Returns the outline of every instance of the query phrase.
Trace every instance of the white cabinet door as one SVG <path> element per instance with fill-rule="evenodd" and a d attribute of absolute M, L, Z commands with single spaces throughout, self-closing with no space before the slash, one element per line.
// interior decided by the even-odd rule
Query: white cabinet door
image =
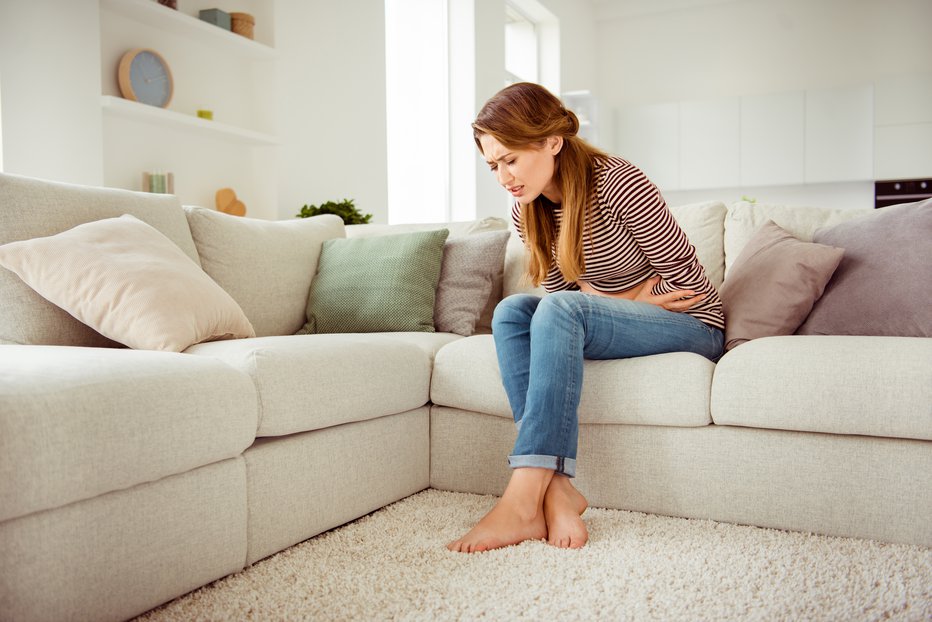
<path fill-rule="evenodd" d="M 740 183 L 740 98 L 736 98 L 680 103 L 681 140 L 680 187 L 686 189 L 721 188 L 737 187 Z"/>
<path fill-rule="evenodd" d="M 626 107 L 619 111 L 616 130 L 616 143 L 620 157 L 627 159 L 643 170 L 648 177 L 662 190 L 675 190 L 679 188 L 679 105 L 675 103 Z"/>
<path fill-rule="evenodd" d="M 918 123 L 912 124 L 881 126 L 876 127 L 875 166 L 876 179 L 885 180 L 932 177 L 932 123 Z"/>
<path fill-rule="evenodd" d="M 741 97 L 741 186 L 760 186 L 784 184 L 800 184 L 804 183 L 805 163 L 805 93 L 801 91 Z"/>
<path fill-rule="evenodd" d="M 820 90 L 806 91 L 806 155 L 805 182 L 810 183 L 868 180 L 873 178 L 873 86 L 858 86 Z"/>
<path fill-rule="evenodd" d="M 932 73 L 884 77 L 875 82 L 875 123 L 874 172 L 876 179 L 901 179 L 919 177 L 932 177 Z"/>

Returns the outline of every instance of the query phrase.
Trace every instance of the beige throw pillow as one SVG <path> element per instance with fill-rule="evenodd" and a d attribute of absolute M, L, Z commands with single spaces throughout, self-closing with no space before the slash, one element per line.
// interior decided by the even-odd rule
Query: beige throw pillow
<path fill-rule="evenodd" d="M 328 214 L 302 219 L 268 221 L 234 216 L 199 207 L 186 207 L 186 213 L 203 269 L 238 303 L 252 324 L 258 336 L 292 335 L 305 325 L 307 300 L 324 241 L 344 237 L 344 224 L 339 216 Z"/>
<path fill-rule="evenodd" d="M 843 249 L 825 245 L 800 241 L 771 221 L 763 225 L 748 242 L 730 269 L 720 291 L 726 320 L 725 349 L 729 350 L 749 340 L 762 337 L 793 334 L 803 322 L 822 293 L 844 254 Z"/>
<path fill-rule="evenodd" d="M 136 349 L 182 351 L 193 344 L 205 341 L 255 336 L 253 328 L 235 301 L 221 288 L 174 243 L 154 228 L 130 215 L 86 223 L 56 235 L 15 242 L 0 246 L 0 264 L 15 273 L 40 295 L 108 338 Z"/>

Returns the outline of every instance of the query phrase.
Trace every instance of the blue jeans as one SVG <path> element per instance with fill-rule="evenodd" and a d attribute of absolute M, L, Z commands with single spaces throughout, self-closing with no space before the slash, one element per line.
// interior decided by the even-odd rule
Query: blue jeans
<path fill-rule="evenodd" d="M 501 375 L 518 430 L 518 435 L 509 463 L 511 467 L 542 467 L 568 476 L 575 477 L 578 430 L 577 410 L 581 393 L 584 359 L 618 359 L 678 351 L 694 352 L 714 361 L 722 355 L 724 332 L 684 313 L 671 312 L 653 304 L 573 292 L 554 292 L 548 296 L 516 295 L 507 297 L 495 309 L 492 326 Z"/>

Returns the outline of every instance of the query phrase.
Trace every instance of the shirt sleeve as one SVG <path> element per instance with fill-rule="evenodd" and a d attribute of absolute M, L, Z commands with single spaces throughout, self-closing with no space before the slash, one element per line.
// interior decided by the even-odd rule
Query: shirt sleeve
<path fill-rule="evenodd" d="M 610 215 L 628 229 L 655 272 L 661 277 L 661 282 L 653 290 L 654 295 L 680 290 L 690 290 L 707 294 L 707 298 L 696 306 L 696 310 L 711 304 L 721 304 L 699 261 L 694 247 L 673 217 L 658 189 L 637 167 L 627 164 L 607 172 L 603 196 L 609 198 L 606 206 Z"/>

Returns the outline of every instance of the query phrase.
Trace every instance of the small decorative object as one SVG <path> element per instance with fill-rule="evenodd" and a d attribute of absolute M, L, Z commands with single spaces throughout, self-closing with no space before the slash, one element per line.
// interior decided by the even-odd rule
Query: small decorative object
<path fill-rule="evenodd" d="M 215 199 L 217 210 L 221 212 L 236 216 L 244 216 L 246 213 L 246 208 L 244 203 L 238 200 L 235 191 L 231 188 L 222 188 L 216 192 Z"/>
<path fill-rule="evenodd" d="M 173 173 L 169 172 L 144 172 L 142 176 L 142 189 L 144 192 L 168 194 L 174 194 L 174 182 Z"/>
<path fill-rule="evenodd" d="M 160 4 L 169 8 L 177 10 L 177 0 L 158 0 L 159 4 Z"/>
<path fill-rule="evenodd" d="M 204 21 L 226 30 L 231 30 L 231 16 L 230 14 L 218 9 L 207 9 L 199 11 L 199 18 Z"/>
<path fill-rule="evenodd" d="M 340 202 L 336 202 L 330 201 L 323 203 L 319 206 L 315 205 L 304 205 L 295 217 L 304 218 L 325 214 L 334 214 L 340 216 L 346 225 L 357 224 L 369 224 L 372 214 L 362 214 L 354 205 L 354 201 L 350 199 L 344 199 Z"/>
<path fill-rule="evenodd" d="M 253 40 L 254 34 L 255 17 L 250 14 L 239 12 L 235 12 L 230 14 L 232 21 L 232 32 Z"/>
<path fill-rule="evenodd" d="M 167 62 L 158 52 L 150 49 L 136 48 L 126 52 L 121 59 L 118 68 L 118 82 L 121 94 L 124 98 L 150 105 L 167 108 L 172 98 L 173 92 L 173 79 L 171 71 Z"/>
<path fill-rule="evenodd" d="M 206 109 L 197 109 L 197 117 L 208 120 L 213 120 L 213 111 Z"/>

